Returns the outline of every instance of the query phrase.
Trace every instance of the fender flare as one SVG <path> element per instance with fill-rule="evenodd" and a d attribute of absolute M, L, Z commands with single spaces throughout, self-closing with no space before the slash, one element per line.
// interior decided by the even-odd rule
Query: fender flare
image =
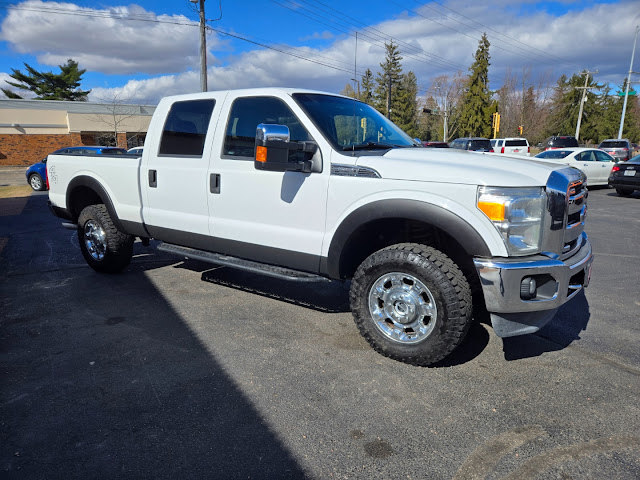
<path fill-rule="evenodd" d="M 107 209 L 108 213 L 117 229 L 121 231 L 125 231 L 116 211 L 112 201 L 109 195 L 99 181 L 92 177 L 85 175 L 81 175 L 72 179 L 69 183 L 66 194 L 66 200 L 67 210 L 73 215 L 74 221 L 76 221 L 80 212 L 76 212 L 71 206 L 71 200 L 74 190 L 80 187 L 86 187 L 95 192 Z"/>
<path fill-rule="evenodd" d="M 419 221 L 434 226 L 454 238 L 465 250 L 470 256 L 491 257 L 490 249 L 480 234 L 465 220 L 456 214 L 440 206 L 416 200 L 406 199 L 392 199 L 376 201 L 363 206 L 353 211 L 342 221 L 331 240 L 325 264 L 321 267 L 333 278 L 340 278 L 340 266 L 342 253 L 352 235 L 363 225 L 378 220 L 397 218 Z"/>

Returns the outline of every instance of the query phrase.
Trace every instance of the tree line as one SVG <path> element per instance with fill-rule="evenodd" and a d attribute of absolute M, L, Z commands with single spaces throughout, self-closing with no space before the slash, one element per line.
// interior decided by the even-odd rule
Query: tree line
<path fill-rule="evenodd" d="M 624 99 L 619 93 L 624 92 L 627 83 L 620 85 L 618 93 L 606 85 L 597 83 L 588 72 L 578 72 L 569 77 L 562 75 L 554 85 L 550 85 L 548 75 L 541 78 L 536 85 L 532 84 L 530 69 L 524 68 L 519 77 L 508 69 L 501 87 L 494 92 L 489 89 L 490 44 L 487 35 L 483 34 L 467 74 L 442 75 L 434 79 L 424 95 L 420 94 L 416 75 L 411 71 L 403 73 L 402 56 L 398 46 L 392 42 L 385 44 L 385 57 L 376 75 L 368 68 L 357 83 L 356 90 L 348 83 L 341 93 L 358 99 L 371 105 L 384 114 L 411 136 L 425 140 L 444 140 L 446 122 L 446 141 L 465 136 L 492 137 L 492 115 L 497 112 L 501 115 L 499 137 L 524 136 L 534 145 L 553 135 L 574 135 L 584 91 L 586 86 L 579 139 L 583 143 L 598 143 L 604 139 L 617 137 Z M 40 72 L 25 63 L 26 73 L 13 69 L 8 84 L 17 89 L 34 93 L 36 99 L 55 100 L 85 101 L 90 91 L 80 90 L 81 79 L 86 70 L 80 69 L 77 62 L 70 59 L 63 65 L 59 65 L 60 73 Z M 629 96 L 622 137 L 640 143 L 640 105 L 638 94 Z M 2 92 L 9 98 L 23 98 L 11 90 L 2 87 Z"/>
<path fill-rule="evenodd" d="M 586 93 L 579 135 L 581 143 L 598 143 L 604 139 L 617 137 L 624 99 L 619 93 L 625 91 L 626 82 L 616 91 L 606 85 L 597 83 L 587 72 L 574 73 L 570 78 L 563 74 L 552 86 L 548 74 L 544 74 L 534 85 L 530 68 L 523 68 L 520 78 L 508 69 L 502 86 L 496 91 L 489 90 L 490 43 L 487 34 L 483 34 L 467 74 L 442 75 L 434 79 L 424 95 L 419 95 L 416 75 L 412 72 L 403 73 L 402 58 L 398 46 L 392 42 L 385 45 L 386 53 L 384 62 L 380 63 L 380 70 L 375 76 L 368 68 L 357 84 L 357 91 L 348 83 L 341 93 L 372 105 L 411 135 L 425 141 L 444 139 L 446 121 L 447 141 L 460 137 L 472 136 L 493 138 L 492 115 L 500 112 L 500 128 L 497 137 L 525 136 L 533 146 L 552 135 L 574 135 L 586 80 Z M 629 95 L 622 136 L 636 142 L 640 142 L 640 103 L 637 94 Z"/>

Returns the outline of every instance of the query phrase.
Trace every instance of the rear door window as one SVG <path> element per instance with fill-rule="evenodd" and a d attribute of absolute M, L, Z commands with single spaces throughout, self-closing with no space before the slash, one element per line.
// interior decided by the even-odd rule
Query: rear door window
<path fill-rule="evenodd" d="M 176 102 L 172 105 L 166 120 L 161 138 L 159 155 L 182 156 L 202 156 L 207 131 L 215 103 L 215 99 L 202 99 Z"/>
<path fill-rule="evenodd" d="M 595 151 L 594 153 L 596 157 L 596 160 L 600 162 L 609 162 L 614 161 L 612 160 L 614 159 L 604 152 L 600 151 Z"/>
<path fill-rule="evenodd" d="M 525 139 L 517 139 L 515 140 L 506 140 L 505 145 L 505 146 L 512 147 L 517 147 L 521 146 L 524 147 L 528 146 L 527 140 Z"/>

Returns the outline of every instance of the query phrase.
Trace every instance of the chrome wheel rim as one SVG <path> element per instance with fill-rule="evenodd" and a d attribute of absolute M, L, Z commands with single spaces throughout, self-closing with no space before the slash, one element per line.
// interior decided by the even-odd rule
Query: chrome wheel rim
<path fill-rule="evenodd" d="M 397 272 L 391 272 L 380 276 L 373 284 L 369 292 L 369 308 L 372 319 L 380 332 L 391 340 L 403 344 L 413 344 L 421 342 L 431 334 L 435 327 L 438 312 L 434 297 L 425 284 L 416 277 L 410 274 Z"/>
<path fill-rule="evenodd" d="M 84 241 L 87 250 L 93 259 L 97 261 L 102 261 L 105 256 L 107 246 L 106 239 L 106 235 L 104 229 L 99 224 L 92 220 L 89 220 L 84 227 Z"/>
<path fill-rule="evenodd" d="M 30 184 L 33 190 L 40 190 L 42 187 L 42 182 L 40 178 L 36 175 L 32 175 L 30 180 Z"/>

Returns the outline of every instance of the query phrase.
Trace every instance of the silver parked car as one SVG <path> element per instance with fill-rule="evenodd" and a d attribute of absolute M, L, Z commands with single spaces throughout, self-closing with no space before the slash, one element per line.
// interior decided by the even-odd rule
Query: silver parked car
<path fill-rule="evenodd" d="M 626 161 L 632 158 L 633 154 L 633 148 L 631 142 L 627 139 L 607 139 L 600 143 L 598 147 L 599 149 L 603 150 L 610 155 L 614 157 L 615 161 Z"/>

